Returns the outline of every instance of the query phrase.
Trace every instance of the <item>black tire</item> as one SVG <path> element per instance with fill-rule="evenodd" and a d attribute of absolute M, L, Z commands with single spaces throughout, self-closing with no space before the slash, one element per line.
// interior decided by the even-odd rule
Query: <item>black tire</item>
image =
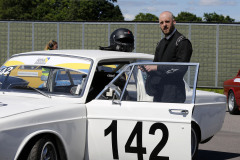
<path fill-rule="evenodd" d="M 230 114 L 239 114 L 239 110 L 237 105 L 236 102 L 235 96 L 233 91 L 231 90 L 228 95 L 228 103 L 227 101 L 228 106 L 228 110 Z"/>
<path fill-rule="evenodd" d="M 191 132 L 191 148 L 192 160 L 197 160 L 198 154 L 199 140 L 199 138 L 197 130 L 196 131 L 195 127 L 192 127 Z"/>
<path fill-rule="evenodd" d="M 35 143 L 30 152 L 27 160 L 45 160 L 47 159 L 56 160 L 58 159 L 56 146 L 52 140 L 48 137 L 44 137 L 40 139 Z"/>

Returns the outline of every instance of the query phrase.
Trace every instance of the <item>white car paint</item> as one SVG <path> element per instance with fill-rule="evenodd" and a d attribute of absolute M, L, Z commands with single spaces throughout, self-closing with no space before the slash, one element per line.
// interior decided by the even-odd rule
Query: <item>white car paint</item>
<path fill-rule="evenodd" d="M 189 135 L 191 131 L 191 115 L 193 104 L 184 105 L 180 104 L 162 104 L 154 103 L 150 105 L 146 102 L 138 103 L 140 102 L 128 102 L 122 101 L 121 104 L 114 104 L 110 101 L 102 102 L 99 100 L 95 100 L 87 104 L 88 112 L 88 129 L 89 155 L 90 159 L 97 159 L 97 157 L 102 157 L 102 153 L 104 153 L 104 159 L 113 159 L 112 150 L 112 144 L 113 138 L 111 138 L 113 132 L 103 137 L 103 130 L 106 130 L 110 125 L 113 120 L 117 120 L 118 147 L 119 151 L 119 159 L 148 159 L 161 140 L 167 140 L 167 144 L 161 144 L 165 147 L 156 151 L 159 156 L 169 157 L 169 159 L 191 159 L 191 153 L 185 151 L 190 151 L 191 140 Z M 142 123 L 142 139 L 143 147 L 146 151 L 142 158 L 139 158 L 136 153 L 126 153 L 126 148 L 125 146 L 137 122 Z M 168 136 L 162 134 L 165 133 L 160 129 L 155 130 L 154 134 L 149 134 L 151 127 L 155 124 L 166 124 L 168 131 Z M 176 115 L 169 112 L 169 108 L 173 110 L 188 110 L 189 114 Z M 135 139 L 131 144 L 132 147 L 136 147 Z M 182 147 L 183 144 L 186 147 Z"/>
<path fill-rule="evenodd" d="M 201 141 L 203 141 L 210 137 L 210 135 L 214 136 L 222 127 L 223 124 L 226 111 L 226 97 L 225 95 L 212 92 L 209 92 L 198 90 L 196 92 L 196 100 L 193 113 L 193 121 L 197 123 L 199 126 L 201 130 Z"/>
<path fill-rule="evenodd" d="M 124 61 L 131 60 L 132 63 L 136 60 L 152 60 L 154 56 L 140 53 L 130 53 L 94 50 L 56 50 L 54 51 L 42 51 L 23 53 L 14 55 L 4 66 L 9 66 L 17 61 L 25 64 L 34 65 L 41 63 L 46 66 L 63 67 L 77 71 L 79 69 L 72 63 L 84 63 L 89 65 L 89 72 L 83 94 L 72 97 L 65 95 L 49 93 L 49 98 L 37 92 L 31 91 L 26 92 L 0 91 L 0 159 L 16 159 L 20 156 L 25 145 L 34 137 L 43 134 L 50 134 L 56 137 L 62 145 L 64 151 L 68 159 L 74 160 L 87 159 L 113 159 L 111 132 L 107 133 L 106 129 L 114 122 L 117 121 L 117 129 L 118 153 L 119 159 L 148 159 L 155 148 L 166 135 L 163 136 L 163 130 L 157 127 L 163 124 L 167 127 L 169 135 L 168 140 L 162 149 L 156 151 L 161 156 L 168 157 L 172 160 L 185 159 L 191 159 L 191 123 L 194 122 L 200 127 L 202 141 L 212 136 L 220 130 L 225 116 L 223 106 L 227 104 L 224 96 L 213 93 L 197 91 L 195 103 L 181 104 L 167 103 L 139 102 L 122 101 L 116 104 L 111 100 L 102 100 L 96 99 L 86 103 L 87 96 L 91 89 L 91 85 L 97 66 L 101 62 Z M 137 132 L 142 141 L 141 148 L 147 152 L 139 154 L 126 152 L 126 146 L 131 148 L 140 145 L 135 143 L 136 133 L 132 141 L 129 137 L 133 131 L 136 125 L 142 126 L 142 137 L 140 137 L 140 132 Z M 138 100 L 150 99 L 152 98 L 140 94 Z M 154 133 L 149 134 L 150 128 L 156 124 L 157 128 L 153 129 Z M 144 93 L 143 88 L 137 87 L 138 92 Z M 140 82 L 139 86 L 144 85 Z M 128 141 L 133 143 L 126 144 Z M 72 65 L 65 65 L 69 63 Z"/>
<path fill-rule="evenodd" d="M 25 94 L 22 96 L 5 93 L 4 95 L 1 95 L 1 102 L 8 105 L 0 108 L 1 116 L 0 127 L 1 125 L 0 138 L 1 143 L 0 148 L 0 159 L 14 159 L 18 157 L 18 155 L 29 140 L 33 137 L 37 135 L 45 133 L 49 133 L 53 134 L 61 140 L 65 147 L 67 153 L 69 157 L 75 157 L 74 159 L 85 157 L 84 156 L 86 133 L 86 108 L 84 104 L 78 103 L 74 100 L 67 98 L 59 97 L 55 97 L 50 99 L 45 97 L 41 95 L 38 95 L 33 98 L 33 96 L 29 94 Z M 77 140 L 72 139 L 74 136 Z"/>

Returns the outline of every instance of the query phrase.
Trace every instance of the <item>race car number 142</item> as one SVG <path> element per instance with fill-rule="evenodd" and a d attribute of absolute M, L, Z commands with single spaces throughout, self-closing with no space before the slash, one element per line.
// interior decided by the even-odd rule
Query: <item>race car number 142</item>
<path fill-rule="evenodd" d="M 143 154 L 147 154 L 146 151 L 146 147 L 143 147 L 142 144 L 142 122 L 137 122 L 130 135 L 125 145 L 125 152 L 128 153 L 136 153 L 138 157 L 138 160 L 143 160 Z M 149 159 L 150 160 L 157 160 L 155 159 L 162 160 L 169 160 L 169 157 L 162 156 L 158 156 L 158 155 L 162 149 L 163 149 L 166 144 L 168 140 L 169 134 L 168 129 L 165 124 L 161 123 L 155 123 L 150 127 L 149 132 L 149 134 L 154 135 L 156 130 L 161 130 L 163 135 L 159 142 L 155 147 L 151 153 Z M 113 159 L 119 159 L 118 149 L 117 134 L 117 120 L 113 120 L 109 127 L 104 130 L 104 136 L 109 136 L 107 135 L 111 134 L 112 143 L 112 147 Z M 135 137 L 136 137 L 137 145 L 135 146 L 131 146 L 132 143 Z"/>

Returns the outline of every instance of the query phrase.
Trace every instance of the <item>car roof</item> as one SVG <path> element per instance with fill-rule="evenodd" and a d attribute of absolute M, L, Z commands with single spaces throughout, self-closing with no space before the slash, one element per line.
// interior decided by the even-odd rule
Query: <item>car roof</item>
<path fill-rule="evenodd" d="M 109 59 L 153 59 L 154 56 L 150 54 L 139 53 L 129 52 L 108 51 L 103 50 L 45 50 L 41 51 L 36 51 L 14 54 L 13 57 L 17 56 L 28 55 L 55 55 L 72 56 L 83 57 L 92 59 L 96 61 L 104 60 Z"/>

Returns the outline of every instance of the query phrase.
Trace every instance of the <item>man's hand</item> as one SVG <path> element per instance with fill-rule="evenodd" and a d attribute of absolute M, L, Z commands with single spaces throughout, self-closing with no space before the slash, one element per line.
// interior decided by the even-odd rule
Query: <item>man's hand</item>
<path fill-rule="evenodd" d="M 138 66 L 138 67 L 142 72 L 146 72 L 155 71 L 157 70 L 157 65 L 146 65 L 142 66 Z"/>
<path fill-rule="evenodd" d="M 147 72 L 154 71 L 158 70 L 157 69 L 157 65 L 144 65 L 145 68 Z"/>

